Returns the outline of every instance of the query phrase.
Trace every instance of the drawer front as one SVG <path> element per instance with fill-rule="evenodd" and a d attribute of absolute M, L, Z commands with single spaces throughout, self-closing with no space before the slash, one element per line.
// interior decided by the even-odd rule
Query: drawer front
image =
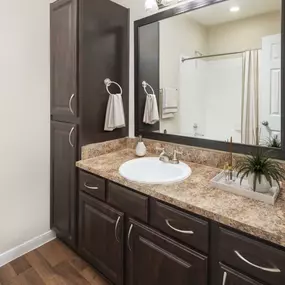
<path fill-rule="evenodd" d="M 262 285 L 262 284 L 246 276 L 241 273 L 234 270 L 222 264 L 220 264 L 219 273 L 218 271 L 219 277 L 219 279 L 218 284 L 225 285 Z"/>
<path fill-rule="evenodd" d="M 108 185 L 108 196 L 107 200 L 110 204 L 124 212 L 135 218 L 137 218 L 145 222 L 149 221 L 148 220 L 148 197 L 134 192 L 122 186 L 109 182 Z"/>
<path fill-rule="evenodd" d="M 151 200 L 150 220 L 150 224 L 154 227 L 169 235 L 178 239 L 197 249 L 198 249 L 206 253 L 208 252 L 209 236 L 209 229 L 208 222 L 201 219 L 195 217 L 191 215 L 175 209 L 156 200 Z"/>
<path fill-rule="evenodd" d="M 273 247 L 254 240 L 223 228 L 220 228 L 219 233 L 219 258 L 222 262 L 232 266 L 237 269 L 257 279 L 272 285 L 285 285 L 285 252 L 284 252 Z"/>
<path fill-rule="evenodd" d="M 80 171 L 79 178 L 79 184 L 80 190 L 85 192 L 96 198 L 100 199 L 104 201 L 105 201 L 106 182 L 105 179 L 99 177 L 82 171 Z"/>

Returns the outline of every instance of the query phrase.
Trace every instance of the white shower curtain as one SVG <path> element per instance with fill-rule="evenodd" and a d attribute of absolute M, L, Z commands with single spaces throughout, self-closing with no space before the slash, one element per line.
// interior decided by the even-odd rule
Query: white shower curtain
<path fill-rule="evenodd" d="M 258 110 L 259 102 L 259 50 L 253 50 L 251 51 L 247 51 L 243 53 L 243 78 L 242 101 L 242 119 L 241 126 L 242 124 L 241 133 L 241 142 L 244 144 L 252 144 L 256 145 L 259 141 L 259 132 L 258 128 L 259 116 Z"/>

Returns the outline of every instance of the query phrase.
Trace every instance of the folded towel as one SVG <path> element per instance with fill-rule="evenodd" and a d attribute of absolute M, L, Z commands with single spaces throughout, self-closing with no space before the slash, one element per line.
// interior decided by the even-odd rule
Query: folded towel
<path fill-rule="evenodd" d="M 121 94 L 113 94 L 109 96 L 109 99 L 106 112 L 105 123 L 104 130 L 107 131 L 112 131 L 117 128 L 120 128 L 125 127 L 125 118 L 123 105 L 122 98 Z"/>
<path fill-rule="evenodd" d="M 175 114 L 176 113 L 178 112 L 178 108 L 164 108 L 166 109 L 162 109 L 161 115 L 162 119 L 173 118 Z"/>
<path fill-rule="evenodd" d="M 163 109 L 168 108 L 178 108 L 178 90 L 175 88 L 163 88 L 162 91 L 162 107 Z"/>
<path fill-rule="evenodd" d="M 178 90 L 174 88 L 163 88 L 161 91 L 161 98 L 162 102 L 161 107 L 162 105 L 161 114 L 162 119 L 173 118 L 175 113 L 179 112 L 178 111 Z"/>
<path fill-rule="evenodd" d="M 146 101 L 144 113 L 143 122 L 146 124 L 154 124 L 159 121 L 159 117 L 157 101 L 156 96 L 153 94 L 148 94 L 146 97 Z"/>

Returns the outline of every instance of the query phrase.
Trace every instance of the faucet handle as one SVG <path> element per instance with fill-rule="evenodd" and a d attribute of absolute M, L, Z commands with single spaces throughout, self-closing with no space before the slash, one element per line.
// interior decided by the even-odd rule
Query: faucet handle
<path fill-rule="evenodd" d="M 165 148 L 162 148 L 156 147 L 156 150 L 161 152 L 160 155 L 160 157 L 164 155 L 165 153 Z"/>
<path fill-rule="evenodd" d="M 177 156 L 178 155 L 182 155 L 183 153 L 176 150 L 174 150 L 173 155 L 173 161 L 178 161 Z"/>

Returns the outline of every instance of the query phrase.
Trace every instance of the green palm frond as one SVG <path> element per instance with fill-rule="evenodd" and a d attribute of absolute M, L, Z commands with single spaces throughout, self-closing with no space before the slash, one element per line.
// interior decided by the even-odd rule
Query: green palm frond
<path fill-rule="evenodd" d="M 277 161 L 272 160 L 269 156 L 269 152 L 265 152 L 260 149 L 254 154 L 246 156 L 237 161 L 236 166 L 237 176 L 240 177 L 240 183 L 242 183 L 243 179 L 251 174 L 255 176 L 253 180 L 254 184 L 254 191 L 256 190 L 256 186 L 257 182 L 261 183 L 262 176 L 264 176 L 272 188 L 273 182 L 275 180 L 280 187 L 280 180 L 285 180 L 285 170 L 281 167 Z"/>

